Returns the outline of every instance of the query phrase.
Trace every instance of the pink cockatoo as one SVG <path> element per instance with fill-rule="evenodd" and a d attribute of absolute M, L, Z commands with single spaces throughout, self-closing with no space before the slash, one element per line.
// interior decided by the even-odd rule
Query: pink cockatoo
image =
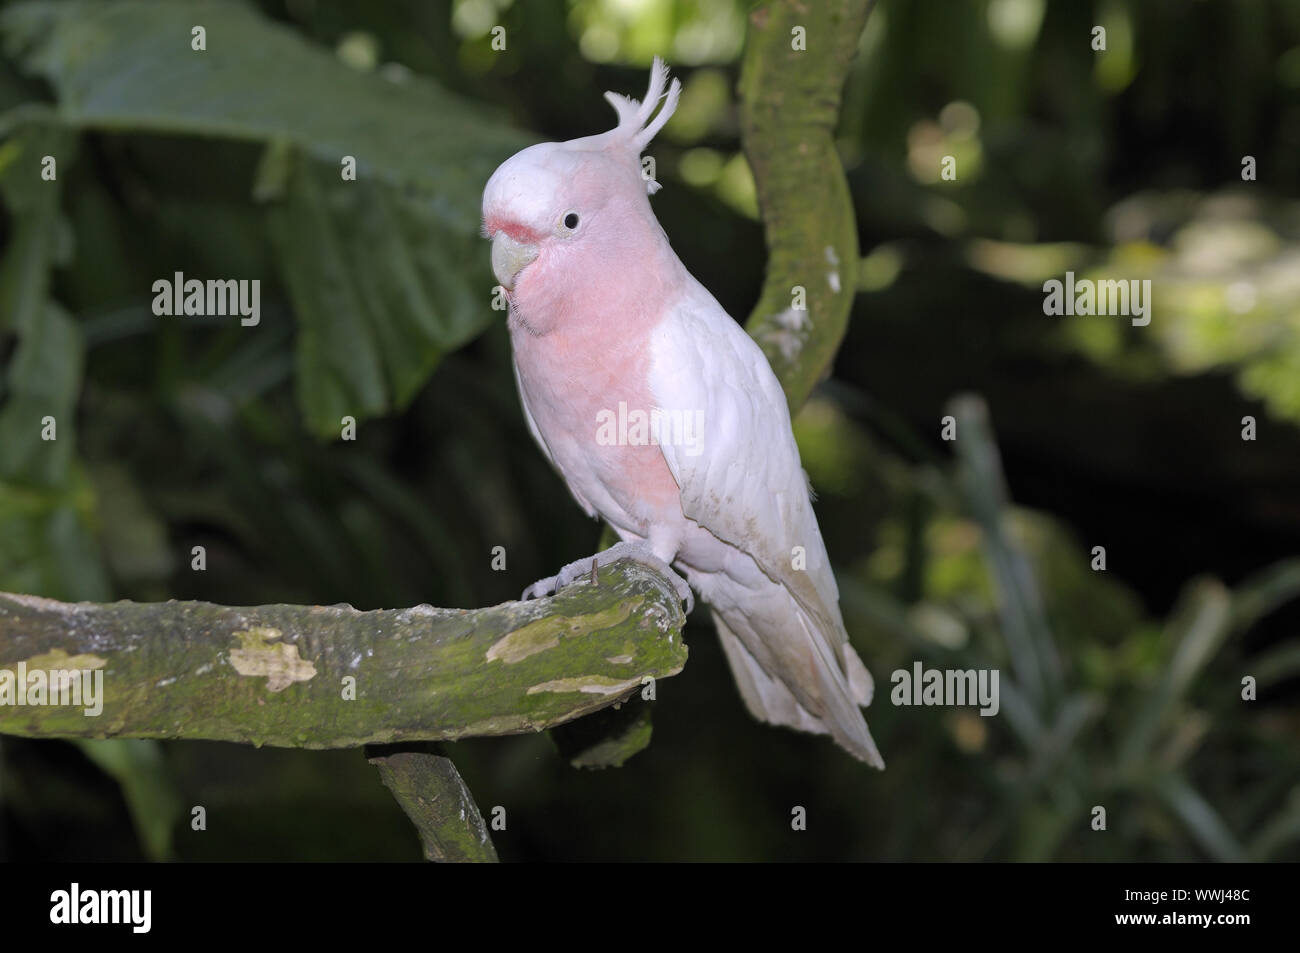
<path fill-rule="evenodd" d="M 547 595 L 624 556 L 651 564 L 671 580 L 691 611 L 691 591 L 674 566 L 710 606 L 721 643 L 746 706 L 758 720 L 828 735 L 857 758 L 882 769 L 883 762 L 859 708 L 872 700 L 873 681 L 849 641 L 838 606 L 838 590 L 814 513 L 782 389 L 760 348 L 679 261 L 647 200 L 659 184 L 644 174 L 640 155 L 677 106 L 681 85 L 656 58 L 644 102 L 606 92 L 618 116 L 617 126 L 604 134 L 525 148 L 498 167 L 486 186 L 482 209 L 493 269 L 507 296 L 515 375 L 530 432 L 585 512 L 608 521 L 623 542 L 529 587 L 524 598 Z"/>

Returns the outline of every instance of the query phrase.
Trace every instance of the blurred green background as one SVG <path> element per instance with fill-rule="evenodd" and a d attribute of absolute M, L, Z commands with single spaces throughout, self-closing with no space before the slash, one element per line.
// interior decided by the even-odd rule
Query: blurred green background
<path fill-rule="evenodd" d="M 484 813 L 504 805 L 508 829 L 493 835 L 503 859 L 1195 860 L 1300 858 L 1300 476 L 1300 5 L 1292 0 L 957 0 L 942 4 L 883 0 L 872 13 L 846 86 L 838 140 L 856 203 L 863 254 L 862 289 L 834 372 L 795 421 L 853 640 L 879 685 L 868 718 L 890 768 L 874 774 L 821 739 L 756 724 L 744 712 L 705 613 L 691 618 L 687 670 L 659 684 L 651 746 L 618 770 L 575 771 L 545 734 L 448 746 Z M 685 84 L 681 107 L 653 148 L 663 189 L 652 202 L 679 256 L 738 319 L 756 303 L 766 257 L 751 177 L 739 147 L 735 86 L 749 4 L 735 0 L 270 1 L 257 3 L 0 4 L 0 589 L 59 598 L 473 606 L 495 604 L 595 547 L 598 536 L 527 436 L 477 218 L 480 190 L 495 165 L 528 142 L 593 134 L 613 124 L 604 89 L 640 94 L 651 56 L 664 55 Z M 44 742 L 0 738 L 0 859 L 418 859 L 415 833 L 360 752 L 297 752 L 204 743 Z M 1002 714 L 890 705 L 889 674 L 919 659 L 932 666 L 1002 670 Z M 1153 321 L 1043 316 L 1041 282 L 1065 273 L 1153 280 Z M 153 316 L 151 284 L 174 274 L 262 280 L 262 322 Z M 943 443 L 939 419 L 951 411 L 971 439 Z M 42 443 L 33 420 L 56 415 L 59 440 Z M 340 182 L 340 156 L 357 157 L 358 182 Z M 343 414 L 360 421 L 355 442 L 338 440 Z M 958 181 L 939 180 L 941 156 L 957 157 Z M 57 155 L 57 181 L 38 179 L 45 154 Z M 190 830 L 191 806 L 207 808 L 208 831 Z M 1106 53 L 1090 49 L 1093 25 L 1107 27 Z M 506 546 L 508 571 L 491 571 L 492 547 Z M 790 830 L 793 806 L 808 809 L 807 831 Z M 1107 831 L 1091 830 L 1093 805 L 1107 807 Z M 192 25 L 205 26 L 207 51 L 190 49 Z M 191 547 L 202 545 L 208 569 L 190 570 Z M 1091 570 L 1093 546 L 1106 547 L 1107 570 Z M 1258 181 L 1241 181 L 1246 155 L 1257 160 Z M 1242 700 L 1243 677 L 1257 679 L 1258 699 Z"/>

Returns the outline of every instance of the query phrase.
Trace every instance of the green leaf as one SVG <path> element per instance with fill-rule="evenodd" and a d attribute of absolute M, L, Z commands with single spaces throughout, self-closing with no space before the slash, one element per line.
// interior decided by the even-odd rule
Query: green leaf
<path fill-rule="evenodd" d="M 1250 859 L 1256 861 L 1266 861 L 1272 859 L 1277 852 L 1292 842 L 1300 839 L 1300 788 L 1294 788 L 1281 809 L 1263 824 L 1251 841 L 1248 851 Z"/>
<path fill-rule="evenodd" d="M 297 394 L 303 411 L 316 433 L 337 435 L 341 416 L 371 417 L 402 406 L 420 389 L 444 352 L 464 344 L 490 322 L 488 253 L 478 233 L 481 188 L 497 165 L 529 141 L 480 106 L 460 100 L 419 76 L 360 72 L 251 9 L 230 3 L 34 3 L 13 6 L 0 14 L 0 33 L 21 68 L 45 78 L 56 92 L 55 116 L 66 125 L 107 131 L 190 134 L 265 143 L 268 147 L 251 192 L 259 200 L 272 200 L 271 225 L 277 258 L 299 321 Z M 191 29 L 205 28 L 206 50 L 191 49 Z M 356 181 L 342 179 L 345 157 L 356 158 Z"/>
<path fill-rule="evenodd" d="M 103 771 L 118 782 L 134 823 L 143 851 L 150 860 L 160 861 L 169 859 L 172 852 L 173 828 L 182 811 L 181 799 L 163 757 L 160 743 L 152 740 L 126 739 L 75 740 L 74 744 Z"/>
<path fill-rule="evenodd" d="M 114 131 L 147 131 L 224 137 L 254 141 L 287 140 L 337 168 L 344 154 L 357 157 L 360 179 L 373 174 L 395 185 L 423 185 L 437 193 L 436 210 L 446 222 L 470 236 L 478 229 L 481 188 L 497 164 L 529 142 L 520 133 L 417 75 L 396 80 L 350 68 L 328 51 L 312 45 L 244 5 L 221 2 L 184 3 L 156 2 L 36 2 L 15 5 L 0 14 L 0 33 L 22 69 L 42 76 L 55 88 L 58 116 L 68 124 Z M 191 30 L 198 24 L 206 29 L 206 50 L 191 49 Z"/>
<path fill-rule="evenodd" d="M 46 180 L 41 177 L 43 158 L 48 155 L 56 159 L 55 172 L 66 172 L 75 157 L 75 138 L 62 129 L 39 126 L 26 126 L 0 145 L 0 197 L 13 221 L 13 230 L 0 263 L 0 331 L 10 330 L 21 336 L 28 333 L 38 324 L 48 295 L 50 273 L 59 255 L 59 214 L 61 179 Z"/>
<path fill-rule="evenodd" d="M 1239 862 L 1247 859 L 1245 850 L 1227 827 L 1218 813 L 1203 797 L 1182 778 L 1175 775 L 1169 775 L 1158 784 L 1157 789 L 1161 797 L 1183 822 L 1200 846 L 1217 860 L 1227 862 Z"/>
<path fill-rule="evenodd" d="M 1245 631 L 1261 618 L 1300 595 L 1300 559 L 1293 558 L 1278 562 L 1254 574 L 1234 587 L 1232 612 L 1234 629 L 1238 632 Z"/>
<path fill-rule="evenodd" d="M 1122 771 L 1129 772 L 1141 769 L 1160 730 L 1198 674 L 1220 649 L 1232 630 L 1232 601 L 1228 590 L 1217 580 L 1201 579 L 1189 587 L 1176 606 L 1167 626 L 1169 640 L 1176 645 L 1173 656 L 1163 670 L 1160 680 L 1149 692 L 1147 701 L 1140 710 L 1127 734 L 1121 756 Z"/>
<path fill-rule="evenodd" d="M 364 418 L 406 404 L 418 391 L 444 353 L 465 343 L 492 319 L 487 293 L 491 286 L 482 244 L 451 241 L 430 201 L 402 195 L 385 184 L 341 181 L 336 172 L 301 157 L 291 163 L 283 200 L 271 209 L 271 233 L 278 261 L 294 302 L 300 327 L 297 374 L 298 398 L 314 431 L 337 436 L 342 415 Z"/>
<path fill-rule="evenodd" d="M 80 389 L 83 359 L 83 346 L 80 329 L 63 310 L 52 302 L 46 302 L 42 317 L 21 340 L 7 371 L 7 398 L 0 412 L 0 479 L 15 480 L 45 487 L 62 486 L 66 481 L 75 445 L 73 428 L 75 407 Z M 55 439 L 44 439 L 47 421 Z"/>
<path fill-rule="evenodd" d="M 1254 658 L 1248 664 L 1248 673 L 1256 676 L 1259 686 L 1273 686 L 1300 674 L 1300 643 L 1285 643 Z"/>
<path fill-rule="evenodd" d="M 93 491 L 80 467 L 73 465 L 66 486 L 53 489 L 42 489 L 0 481 L 0 590 L 34 594 L 52 598 L 81 601 L 102 601 L 112 597 L 97 544 L 91 531 L 94 503 Z"/>
<path fill-rule="evenodd" d="M 75 460 L 75 411 L 81 388 L 84 346 L 80 326 L 48 296 L 52 270 L 61 258 L 59 213 L 61 178 L 41 179 L 42 156 L 54 155 L 60 177 L 73 162 L 75 141 L 66 131 L 28 125 L 0 146 L 0 194 L 13 224 L 12 237 L 0 262 L 0 330 L 17 334 L 18 343 L 9 364 L 0 370 L 0 581 L 1 588 L 67 599 L 104 599 L 110 595 L 98 549 L 90 530 L 94 507 L 93 492 Z M 53 418 L 53 439 L 44 439 L 47 418 Z"/>
<path fill-rule="evenodd" d="M 360 418 L 381 413 L 386 405 L 386 391 L 378 345 L 368 330 L 374 320 L 356 284 L 336 222 L 332 220 L 316 176 L 308 169 L 292 176 L 285 203 L 272 211 L 270 222 L 271 235 L 286 286 L 295 301 L 300 327 L 297 352 L 297 389 L 300 404 L 313 430 L 338 432 L 342 415 Z"/>
<path fill-rule="evenodd" d="M 952 400 L 949 410 L 956 420 L 958 465 L 957 480 L 967 510 L 982 530 L 982 544 L 991 572 L 997 583 L 999 617 L 1017 679 L 1029 701 L 1041 712 L 1060 696 L 1062 677 L 1060 661 L 1035 573 L 1029 558 L 1007 529 L 1008 496 L 1000 458 L 984 400 L 972 395 L 962 395 Z"/>

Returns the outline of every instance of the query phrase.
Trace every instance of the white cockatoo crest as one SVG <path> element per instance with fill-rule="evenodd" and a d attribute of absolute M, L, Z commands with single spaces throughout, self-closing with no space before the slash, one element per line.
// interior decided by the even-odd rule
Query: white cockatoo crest
<path fill-rule="evenodd" d="M 669 69 L 660 57 L 655 57 L 651 69 L 649 85 L 643 101 L 611 91 L 604 93 L 605 98 L 615 109 L 619 121 L 614 129 L 600 136 L 594 137 L 604 147 L 625 143 L 639 156 L 672 115 L 677 107 L 681 90 L 680 81 L 675 77 L 669 84 Z M 647 182 L 647 193 L 654 194 L 661 186 L 652 177 Z M 662 100 L 662 108 L 654 112 Z"/>

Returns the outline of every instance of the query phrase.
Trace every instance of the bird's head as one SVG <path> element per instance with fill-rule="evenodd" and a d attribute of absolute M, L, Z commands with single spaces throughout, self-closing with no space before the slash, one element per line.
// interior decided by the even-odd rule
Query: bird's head
<path fill-rule="evenodd" d="M 482 208 L 485 234 L 492 242 L 492 267 L 498 281 L 514 298 L 529 285 L 544 285 L 543 276 L 610 275 L 622 255 L 635 254 L 651 234 L 657 239 L 661 234 L 646 197 L 658 189 L 658 182 L 642 174 L 641 153 L 675 110 L 681 87 L 675 78 L 669 86 L 667 67 L 656 57 L 644 102 L 610 92 L 605 95 L 618 114 L 618 126 L 603 134 L 557 143 L 542 143 L 524 149 L 499 166 L 486 185 Z M 655 112 L 662 98 L 664 107 Z"/>

